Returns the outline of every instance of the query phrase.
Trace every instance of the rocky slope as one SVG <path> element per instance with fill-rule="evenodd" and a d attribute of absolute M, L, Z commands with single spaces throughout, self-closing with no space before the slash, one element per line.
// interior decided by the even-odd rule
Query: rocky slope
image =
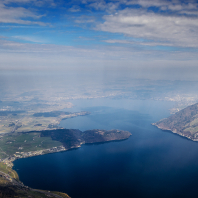
<path fill-rule="evenodd" d="M 163 130 L 167 130 L 171 131 L 180 135 L 188 138 L 195 141 L 198 141 L 198 103 L 195 104 L 190 106 L 189 106 L 183 109 L 167 118 L 161 120 L 152 124 Z"/>

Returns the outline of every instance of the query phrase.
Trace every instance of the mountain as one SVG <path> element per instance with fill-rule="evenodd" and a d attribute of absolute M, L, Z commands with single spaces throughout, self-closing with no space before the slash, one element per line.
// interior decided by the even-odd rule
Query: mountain
<path fill-rule="evenodd" d="M 190 106 L 189 106 L 183 109 L 167 118 L 161 120 L 152 124 L 163 130 L 167 130 L 171 131 L 180 135 L 188 138 L 194 141 L 198 141 L 198 103 L 195 104 Z"/>

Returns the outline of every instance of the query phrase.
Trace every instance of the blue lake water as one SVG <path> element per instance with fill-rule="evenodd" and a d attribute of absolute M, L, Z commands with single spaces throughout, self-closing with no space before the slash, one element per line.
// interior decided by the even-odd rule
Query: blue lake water
<path fill-rule="evenodd" d="M 160 130 L 150 124 L 170 115 L 169 110 L 173 105 L 173 103 L 161 101 L 146 101 L 99 99 L 81 100 L 70 101 L 75 104 L 74 108 L 69 110 L 74 111 L 86 110 L 92 113 L 87 116 L 83 116 L 65 120 L 59 124 L 66 128 L 75 128 L 83 131 L 89 129 L 116 129 L 127 130 L 133 134 L 128 140 L 100 144 L 84 145 L 81 148 L 64 152 L 51 154 L 16 160 L 14 163 L 14 169 L 18 172 L 20 179 L 24 184 L 34 188 L 65 192 L 69 194 L 72 198 L 107 198 L 111 197 L 116 198 L 121 197 L 125 198 L 138 197 L 197 197 L 198 175 L 198 143 L 179 136 L 170 132 Z"/>

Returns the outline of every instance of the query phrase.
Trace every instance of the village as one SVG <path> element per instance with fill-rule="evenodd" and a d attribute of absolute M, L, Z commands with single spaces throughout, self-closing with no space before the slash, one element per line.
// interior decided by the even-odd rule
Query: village
<path fill-rule="evenodd" d="M 40 150 L 38 151 L 22 152 L 17 152 L 14 154 L 4 159 L 0 159 L 0 163 L 1 162 L 5 163 L 8 167 L 12 168 L 13 166 L 13 161 L 15 161 L 17 159 L 21 158 L 25 158 L 34 156 L 43 155 L 49 153 L 51 153 L 64 151 L 68 150 L 63 146 L 60 146 L 58 147 L 54 147 L 47 149 Z"/>

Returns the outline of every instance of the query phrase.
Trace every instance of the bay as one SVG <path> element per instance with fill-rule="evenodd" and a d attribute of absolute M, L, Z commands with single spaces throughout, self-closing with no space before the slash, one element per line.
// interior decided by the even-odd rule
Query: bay
<path fill-rule="evenodd" d="M 138 197 L 197 197 L 198 173 L 198 143 L 189 140 L 167 131 L 163 131 L 150 124 L 168 116 L 169 116 L 169 109 L 173 107 L 174 103 L 162 101 L 134 100 L 130 100 L 122 99 L 118 100 L 108 99 L 94 99 L 90 100 L 78 100 L 70 101 L 76 106 L 70 111 L 90 111 L 91 115 L 64 120 L 59 124 L 66 128 L 74 128 L 82 130 L 95 129 L 114 129 L 127 130 L 133 134 L 128 140 L 98 144 L 83 145 L 81 148 L 59 153 L 55 153 L 46 155 L 16 160 L 14 163 L 14 169 L 18 172 L 20 179 L 24 184 L 33 188 L 55 191 L 59 191 L 67 193 L 73 198 L 98 198 L 121 197 L 125 198 Z"/>

